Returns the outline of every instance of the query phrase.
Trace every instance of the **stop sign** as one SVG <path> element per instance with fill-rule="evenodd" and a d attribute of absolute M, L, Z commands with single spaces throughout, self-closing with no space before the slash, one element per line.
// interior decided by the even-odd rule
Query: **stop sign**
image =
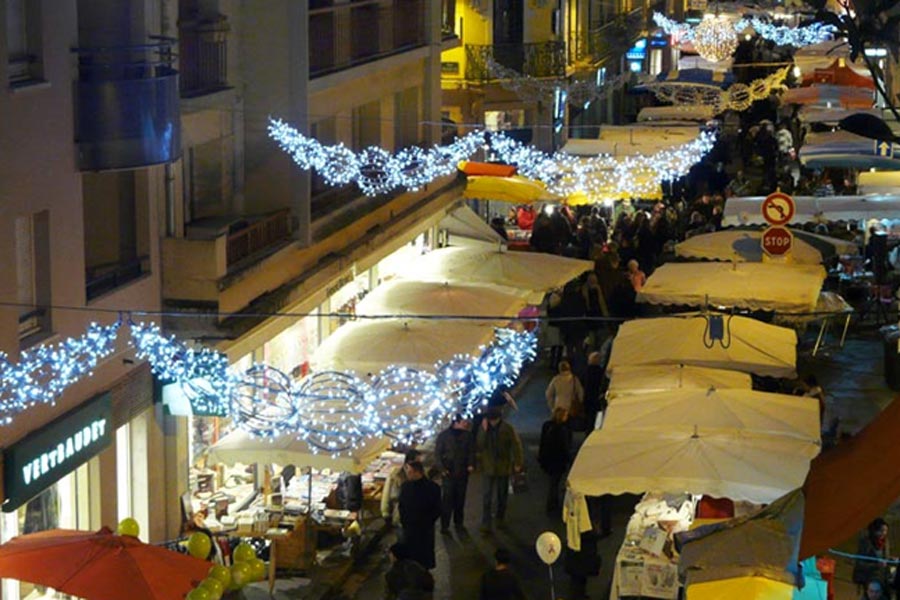
<path fill-rule="evenodd" d="M 786 228 L 778 226 L 768 227 L 764 232 L 761 239 L 762 250 L 771 256 L 782 256 L 786 254 L 791 250 L 793 239 L 791 232 Z"/>

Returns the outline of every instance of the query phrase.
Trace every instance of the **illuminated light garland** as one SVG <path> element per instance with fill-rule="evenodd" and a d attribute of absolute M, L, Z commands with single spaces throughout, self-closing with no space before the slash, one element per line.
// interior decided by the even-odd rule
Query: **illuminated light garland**
<path fill-rule="evenodd" d="M 357 153 L 341 144 L 326 146 L 304 135 L 281 120 L 270 119 L 268 130 L 270 136 L 304 170 L 315 170 L 329 185 L 340 186 L 355 182 L 363 193 L 370 196 L 389 192 L 395 189 L 416 191 L 437 178 L 455 173 L 458 163 L 469 158 L 482 148 L 485 135 L 481 132 L 472 132 L 445 146 L 435 146 L 429 149 L 407 148 L 394 154 L 377 147 L 369 147 Z"/>
<path fill-rule="evenodd" d="M 772 41 L 777 45 L 782 46 L 804 47 L 833 39 L 836 33 L 835 28 L 830 25 L 815 23 L 807 26 L 799 27 L 779 26 L 764 21 L 758 17 L 752 17 L 749 21 L 753 29 L 764 39 Z"/>
<path fill-rule="evenodd" d="M 610 189 L 615 189 L 632 197 L 647 197 L 658 192 L 658 184 L 682 177 L 713 148 L 716 137 L 716 133 L 703 131 L 695 140 L 676 147 L 662 150 L 651 156 L 632 156 L 617 159 L 608 155 L 584 158 L 559 152 L 549 155 L 501 134 L 493 134 L 491 138 L 491 149 L 501 161 L 517 166 L 518 172 L 523 176 L 542 181 L 551 193 L 565 197 L 575 194 L 598 194 Z"/>
<path fill-rule="evenodd" d="M 498 63 L 492 59 L 487 59 L 486 65 L 490 74 L 495 78 L 499 80 L 502 87 L 517 94 L 520 99 L 525 102 L 545 101 L 553 96 L 558 91 L 565 92 L 570 104 L 586 106 L 616 90 L 623 88 L 632 78 L 632 73 L 626 72 L 607 79 L 594 78 L 576 79 L 570 82 L 557 78 L 548 80 L 536 78 L 519 72 Z"/>
<path fill-rule="evenodd" d="M 69 338 L 57 344 L 40 346 L 21 352 L 17 363 L 10 362 L 5 354 L 0 353 L 0 426 L 12 423 L 12 416 L 38 404 L 48 404 L 53 405 L 66 388 L 92 373 L 99 361 L 113 353 L 120 323 L 107 326 L 102 326 L 95 323 L 90 324 L 85 334 L 77 338 Z"/>
<path fill-rule="evenodd" d="M 820 23 L 814 23 L 808 26 L 794 27 L 771 24 L 757 17 L 752 17 L 748 20 L 742 19 L 733 24 L 732 29 L 737 33 L 743 32 L 748 26 L 753 28 L 758 35 L 779 45 L 790 45 L 798 48 L 826 41 L 834 38 L 836 31 L 832 26 Z M 673 36 L 679 42 L 690 42 L 694 39 L 702 22 L 695 27 L 688 24 L 682 24 L 670 19 L 661 13 L 656 12 L 652 15 L 654 22 L 668 34 Z"/>
<path fill-rule="evenodd" d="M 443 417 L 450 413 L 449 399 L 444 393 L 439 379 L 433 374 L 402 366 L 390 366 L 379 373 L 373 381 L 372 388 L 373 403 L 377 406 L 382 420 L 384 434 L 405 443 L 427 436 L 434 432 Z"/>
<path fill-rule="evenodd" d="M 729 18 L 723 15 L 714 15 L 706 14 L 703 19 L 694 29 L 691 43 L 700 56 L 711 62 L 721 62 L 730 58 L 738 47 L 738 31 L 743 30 L 744 26 L 736 32 L 737 24 L 733 24 Z M 742 20 L 737 23 L 744 23 Z"/>
<path fill-rule="evenodd" d="M 781 90 L 785 79 L 791 70 L 787 66 L 764 78 L 754 80 L 751 84 L 735 83 L 725 90 L 703 85 L 677 84 L 665 81 L 653 82 L 643 85 L 648 89 L 653 92 L 657 99 L 678 106 L 688 106 L 703 105 L 712 107 L 717 114 L 726 110 L 744 111 L 748 109 L 755 101 L 767 98 L 774 92 Z"/>
<path fill-rule="evenodd" d="M 474 370 L 476 359 L 470 355 L 459 354 L 446 361 L 441 362 L 436 366 L 435 373 L 442 385 L 444 393 L 451 401 L 454 407 L 453 412 L 468 417 L 473 416 L 477 408 L 476 404 L 472 402 L 470 391 L 472 389 L 471 378 Z"/>
<path fill-rule="evenodd" d="M 263 364 L 256 364 L 249 369 L 231 386 L 230 407 L 231 418 L 238 427 L 259 437 L 271 437 L 296 431 L 298 412 L 293 392 L 293 381 L 288 375 L 273 367 Z"/>

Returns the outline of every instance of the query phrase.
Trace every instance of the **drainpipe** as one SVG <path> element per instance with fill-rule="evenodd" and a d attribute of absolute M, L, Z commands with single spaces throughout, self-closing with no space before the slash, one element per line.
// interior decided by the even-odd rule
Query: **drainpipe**
<path fill-rule="evenodd" d="M 176 233 L 177 223 L 175 211 L 175 175 L 172 163 L 165 163 L 165 195 L 166 217 L 166 237 L 175 237 Z"/>

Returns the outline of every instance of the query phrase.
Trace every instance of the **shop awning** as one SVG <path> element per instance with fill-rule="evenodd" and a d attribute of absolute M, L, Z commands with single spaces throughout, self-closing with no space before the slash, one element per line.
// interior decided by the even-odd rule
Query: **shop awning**
<path fill-rule="evenodd" d="M 520 289 L 527 293 L 530 304 L 539 304 L 545 293 L 560 286 L 594 268 L 593 262 L 540 253 L 510 252 L 486 245 L 481 247 L 447 247 L 430 252 L 409 266 L 409 270 L 403 277 L 412 280 L 467 283 L 472 284 L 491 284 Z"/>
<path fill-rule="evenodd" d="M 792 600 L 795 589 L 794 585 L 783 582 L 756 576 L 743 576 L 726 579 L 705 582 L 689 585 L 686 589 L 686 600 L 733 600 L 737 599 L 746 600 Z"/>
<path fill-rule="evenodd" d="M 504 242 L 503 238 L 481 217 L 465 204 L 445 215 L 438 225 L 439 229 L 446 230 L 450 235 L 492 243 L 499 243 Z"/>
<path fill-rule="evenodd" d="M 802 107 L 798 116 L 801 122 L 808 123 L 821 123 L 835 125 L 843 119 L 852 115 L 860 113 L 870 115 L 874 117 L 882 117 L 882 110 L 873 108 L 869 109 L 855 109 L 829 108 L 811 105 Z"/>
<path fill-rule="evenodd" d="M 536 201 L 550 201 L 555 197 L 548 193 L 545 186 L 538 181 L 516 175 L 508 177 L 480 176 L 468 176 L 463 196 L 468 199 L 478 199 L 508 202 L 518 204 L 530 204 Z"/>
<path fill-rule="evenodd" d="M 868 71 L 860 72 L 849 66 L 847 59 L 838 56 L 828 67 L 815 68 L 810 72 L 803 72 L 803 85 L 823 84 L 854 87 L 875 90 L 875 85 Z"/>
<path fill-rule="evenodd" d="M 521 309 L 527 305 L 526 299 L 515 289 L 492 286 L 442 282 L 426 282 L 403 280 L 394 280 L 381 285 L 359 302 L 356 309 L 356 314 L 361 316 L 382 315 L 406 316 L 411 315 L 478 316 L 504 316 L 510 318 L 516 317 Z"/>
<path fill-rule="evenodd" d="M 649 278 L 637 296 L 638 302 L 660 305 L 675 305 L 701 307 L 706 306 L 771 311 L 782 313 L 799 313 L 810 312 L 815 308 L 826 273 L 822 267 L 817 265 L 758 263 L 668 263 L 658 268 Z"/>
<path fill-rule="evenodd" d="M 868 70 L 862 58 L 857 62 L 850 62 L 849 57 L 849 50 L 850 46 L 842 37 L 840 39 L 827 41 L 797 49 L 794 55 L 794 64 L 801 68 L 801 73 L 805 74 L 810 73 L 817 69 L 828 69 L 836 59 L 844 59 L 846 66 L 854 70 L 857 74 L 864 75 L 868 74 Z"/>
<path fill-rule="evenodd" d="M 728 229 L 706 234 L 697 235 L 677 244 L 675 248 L 676 255 L 681 257 L 716 261 L 763 262 L 765 256 L 761 246 L 762 230 Z M 854 242 L 809 233 L 799 230 L 792 230 L 794 237 L 793 249 L 786 258 L 789 263 L 817 265 L 837 255 L 858 254 L 858 248 Z"/>
<path fill-rule="evenodd" d="M 837 167 L 866 169 L 873 168 L 888 170 L 900 170 L 900 144 L 866 138 L 843 130 L 834 132 L 812 133 L 807 135 L 804 145 L 800 148 L 799 157 L 802 164 L 809 168 Z"/>
<path fill-rule="evenodd" d="M 231 465 L 236 463 L 249 464 L 253 463 L 286 465 L 292 464 L 299 468 L 306 467 L 360 473 L 376 458 L 390 447 L 390 441 L 386 438 L 370 438 L 339 456 L 333 458 L 322 451 L 314 452 L 308 444 L 289 435 L 282 435 L 273 439 L 254 437 L 242 430 L 236 428 L 208 449 L 207 459 L 210 464 L 221 463 Z"/>
<path fill-rule="evenodd" d="M 726 71 L 701 68 L 686 68 L 684 69 L 676 69 L 661 73 L 656 78 L 655 83 L 671 85 L 681 85 L 693 87 L 697 87 L 702 86 L 723 89 L 727 88 L 734 83 L 734 74 L 730 71 Z M 638 86 L 638 89 L 646 87 L 652 87 L 653 83 Z"/>
<path fill-rule="evenodd" d="M 608 394 L 610 398 L 626 394 L 641 394 L 668 390 L 691 389 L 706 390 L 710 388 L 723 389 L 752 389 L 752 380 L 749 374 L 736 371 L 679 365 L 656 365 L 652 366 L 621 366 L 616 368 L 610 379 Z"/>
<path fill-rule="evenodd" d="M 665 127 L 644 125 L 626 126 L 603 126 L 597 139 L 569 139 L 562 151 L 575 156 L 588 156 L 607 155 L 618 158 L 622 158 L 640 155 L 648 156 L 669 148 L 686 144 L 696 139 L 701 134 L 697 125 Z"/>
<path fill-rule="evenodd" d="M 717 342 L 708 348 L 705 343 L 707 320 L 698 314 L 688 316 L 636 319 L 622 324 L 613 342 L 608 371 L 614 378 L 618 368 L 645 365 L 685 365 L 737 371 L 765 376 L 791 378 L 796 376 L 796 350 L 797 338 L 794 330 L 768 324 L 746 317 L 734 316 L 730 323 L 730 345 L 726 348 Z"/>
<path fill-rule="evenodd" d="M 714 107 L 706 105 L 670 105 L 666 106 L 658 106 L 641 108 L 637 118 L 637 122 L 647 125 L 652 125 L 656 122 L 682 122 L 686 121 L 707 122 L 715 117 Z M 671 126 L 675 123 L 669 123 Z"/>
<path fill-rule="evenodd" d="M 878 194 L 900 194 L 900 172 L 896 171 L 863 171 L 858 174 L 857 181 L 858 190 L 861 195 Z"/>
<path fill-rule="evenodd" d="M 477 354 L 480 347 L 490 342 L 494 337 L 494 327 L 506 324 L 502 322 L 416 319 L 397 319 L 359 320 L 342 325 L 324 341 L 314 353 L 310 362 L 314 371 L 331 370 L 352 370 L 363 376 L 370 374 L 374 375 L 389 366 L 400 365 L 419 370 L 433 372 L 437 362 L 449 360 L 456 354 Z"/>
<path fill-rule="evenodd" d="M 589 496 L 608 494 L 641 493 L 649 491 L 685 492 L 759 503 L 769 503 L 802 484 L 808 471 L 810 458 L 818 451 L 818 445 L 809 441 L 789 437 L 736 430 L 705 430 L 699 427 L 674 424 L 665 429 L 651 431 L 638 429 L 603 429 L 592 431 L 583 444 L 568 475 L 568 483 L 574 491 Z"/>
<path fill-rule="evenodd" d="M 812 105 L 829 108 L 860 109 L 871 109 L 874 104 L 874 94 L 872 90 L 864 88 L 824 84 L 816 84 L 811 86 L 787 89 L 781 96 L 781 102 L 785 105 L 789 104 Z"/>
<path fill-rule="evenodd" d="M 900 219 L 900 194 L 885 195 L 816 197 L 794 196 L 795 210 L 794 223 L 837 221 L 857 221 L 875 218 Z M 743 225 L 765 225 L 761 211 L 761 207 L 764 197 L 737 197 L 728 199 L 725 205 L 723 222 L 724 226 Z"/>

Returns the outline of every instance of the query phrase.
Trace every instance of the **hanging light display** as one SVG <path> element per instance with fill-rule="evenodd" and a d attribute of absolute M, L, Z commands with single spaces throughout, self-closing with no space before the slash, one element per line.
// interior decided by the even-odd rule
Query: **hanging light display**
<path fill-rule="evenodd" d="M 694 30 L 693 34 L 692 45 L 701 57 L 711 62 L 721 62 L 731 58 L 738 45 L 737 33 L 733 24 L 730 19 L 723 15 L 715 15 L 707 14 Z"/>
<path fill-rule="evenodd" d="M 767 98 L 773 93 L 781 89 L 784 81 L 790 71 L 790 67 L 785 67 L 766 77 L 755 80 L 749 84 L 735 83 L 725 90 L 710 85 L 694 85 L 670 82 L 665 80 L 646 84 L 643 86 L 652 91 L 658 100 L 671 103 L 676 106 L 707 106 L 713 108 L 714 114 L 729 110 L 741 111 L 749 109 L 753 102 Z"/>
<path fill-rule="evenodd" d="M 625 86 L 632 78 L 632 72 L 627 72 L 608 78 L 598 75 L 585 78 L 576 78 L 571 81 L 566 81 L 560 78 L 548 79 L 537 78 L 524 74 L 500 64 L 492 59 L 487 59 L 486 65 L 491 76 L 497 79 L 502 87 L 513 92 L 524 102 L 530 103 L 547 101 L 562 91 L 570 104 L 585 107 L 592 103 Z"/>
<path fill-rule="evenodd" d="M 771 24 L 758 17 L 751 17 L 747 20 L 742 19 L 730 24 L 730 29 L 736 34 L 743 32 L 749 26 L 762 38 L 772 41 L 777 45 L 802 47 L 823 42 L 834 38 L 836 31 L 833 26 L 821 23 L 814 23 L 806 26 L 798 27 Z M 706 19 L 695 27 L 674 21 L 659 12 L 653 14 L 653 21 L 668 34 L 678 41 L 682 42 L 695 40 L 699 29 L 703 26 Z M 731 37 L 723 23 L 729 19 L 722 17 L 714 17 L 722 21 L 721 27 L 717 32 L 726 38 Z M 714 15 L 705 15 L 711 19 Z"/>
<path fill-rule="evenodd" d="M 230 416 L 237 426 L 259 437 L 271 437 L 296 431 L 298 411 L 294 400 L 292 379 L 288 375 L 273 367 L 258 363 L 249 369 L 231 386 L 230 409 Z"/>

